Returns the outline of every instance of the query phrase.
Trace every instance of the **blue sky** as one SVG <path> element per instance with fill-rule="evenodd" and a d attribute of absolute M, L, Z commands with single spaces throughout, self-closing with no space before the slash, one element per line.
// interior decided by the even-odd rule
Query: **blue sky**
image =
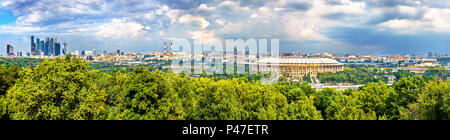
<path fill-rule="evenodd" d="M 209 40 L 216 39 L 222 40 L 232 38 L 255 38 L 280 39 L 280 51 L 285 52 L 299 51 L 306 53 L 318 53 L 327 52 L 337 54 L 354 53 L 378 55 L 383 54 L 424 54 L 428 52 L 437 52 L 443 54 L 450 54 L 450 0 L 444 0 L 277 0 L 231 0 L 227 1 L 215 0 L 99 0 L 0 0 L 0 45 L 13 44 L 17 51 L 29 52 L 29 36 L 34 35 L 38 38 L 52 37 L 57 36 L 59 41 L 67 41 L 69 51 L 88 49 L 94 49 L 98 51 L 113 51 L 118 49 L 128 52 L 152 52 L 156 48 L 162 51 L 162 45 L 164 41 L 180 38 Z M 4 54 L 6 49 L 0 49 L 0 54 Z"/>
<path fill-rule="evenodd" d="M 0 25 L 7 24 L 11 24 L 15 22 L 16 18 L 12 13 L 12 12 L 3 8 L 0 8 Z"/>

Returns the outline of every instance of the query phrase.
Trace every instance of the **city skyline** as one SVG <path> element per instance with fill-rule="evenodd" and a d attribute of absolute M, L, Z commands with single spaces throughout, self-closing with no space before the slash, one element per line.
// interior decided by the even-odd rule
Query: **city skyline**
<path fill-rule="evenodd" d="M 427 54 L 431 52 L 446 55 L 450 54 L 450 2 L 442 0 L 411 0 L 393 1 L 381 0 L 377 1 L 369 0 L 315 0 L 311 1 L 293 0 L 268 1 L 264 0 L 236 1 L 206 1 L 202 0 L 194 1 L 187 0 L 177 1 L 140 1 L 110 2 L 101 0 L 95 1 L 53 1 L 49 0 L 21 1 L 1 0 L 0 5 L 0 45 L 12 44 L 16 52 L 30 52 L 30 36 L 57 36 L 69 44 L 68 52 L 94 49 L 102 52 L 120 50 L 127 52 L 152 52 L 156 49 L 163 50 L 163 42 L 178 38 L 211 40 L 209 39 L 257 38 L 275 38 L 280 39 L 280 52 L 324 53 L 340 54 L 353 53 L 377 55 L 390 54 Z M 0 54 L 5 54 L 7 49 L 0 49 Z"/>

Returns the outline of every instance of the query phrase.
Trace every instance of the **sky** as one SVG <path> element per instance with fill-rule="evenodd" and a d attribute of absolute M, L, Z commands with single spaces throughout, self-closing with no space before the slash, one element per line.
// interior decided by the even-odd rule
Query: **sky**
<path fill-rule="evenodd" d="M 13 44 L 15 51 L 30 52 L 30 36 L 34 34 L 35 38 L 58 37 L 59 42 L 67 42 L 69 51 L 92 49 L 102 52 L 106 51 L 111 52 L 119 49 L 126 52 L 153 52 L 155 48 L 162 50 L 164 41 L 168 41 L 176 39 L 201 39 L 205 41 L 216 39 L 220 40 L 233 39 L 280 39 L 280 52 L 324 53 L 340 54 L 353 53 L 375 55 L 398 54 L 424 54 L 431 52 L 450 55 L 450 0 L 277 0 L 231 0 L 225 1 L 215 0 L 67 0 L 0 0 L 0 45 Z M 6 47 L 1 47 L 0 54 L 6 54 Z"/>

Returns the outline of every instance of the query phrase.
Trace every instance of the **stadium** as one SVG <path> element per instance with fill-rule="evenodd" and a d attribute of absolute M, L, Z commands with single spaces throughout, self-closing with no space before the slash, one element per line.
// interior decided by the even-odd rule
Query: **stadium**
<path fill-rule="evenodd" d="M 335 60 L 326 58 L 265 58 L 256 62 L 253 69 L 257 69 L 259 72 L 270 71 L 279 71 L 281 75 L 283 75 L 294 78 L 300 78 L 307 75 L 315 76 L 319 73 L 326 72 L 331 72 L 335 73 L 339 71 L 344 71 L 344 66 L 340 63 Z"/>

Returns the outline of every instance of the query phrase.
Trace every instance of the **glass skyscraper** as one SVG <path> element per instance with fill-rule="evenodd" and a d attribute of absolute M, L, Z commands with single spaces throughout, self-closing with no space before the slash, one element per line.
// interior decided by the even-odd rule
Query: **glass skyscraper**
<path fill-rule="evenodd" d="M 60 43 L 55 43 L 55 48 L 54 46 L 55 49 L 54 56 L 60 56 L 61 50 L 61 48 Z"/>
<path fill-rule="evenodd" d="M 35 51 L 41 50 L 40 49 L 40 39 L 38 38 L 36 38 L 36 42 Z"/>
<path fill-rule="evenodd" d="M 61 44 L 57 42 L 57 37 L 53 38 L 47 37 L 46 39 L 42 39 L 36 38 L 36 41 L 33 35 L 30 37 L 31 41 L 31 51 L 30 55 L 41 55 L 42 52 L 44 56 L 59 56 L 61 55 L 61 51 L 63 51 L 64 55 L 68 52 L 65 51 L 65 48 L 67 44 L 66 43 L 62 44 L 64 45 L 64 50 L 62 50 L 61 45 Z"/>
<path fill-rule="evenodd" d="M 54 56 L 54 39 L 52 38 L 51 37 L 49 45 L 48 48 L 49 46 L 48 51 L 48 56 Z"/>
<path fill-rule="evenodd" d="M 45 41 L 44 50 L 44 55 L 48 56 L 49 54 L 49 45 L 50 47 L 49 42 L 50 39 L 47 37 Z"/>
<path fill-rule="evenodd" d="M 34 53 L 36 50 L 36 45 L 34 41 L 35 41 L 34 38 L 34 36 L 31 36 L 31 48 L 30 46 L 31 50 L 31 53 Z"/>
<path fill-rule="evenodd" d="M 45 44 L 43 39 L 41 42 L 40 40 L 40 45 L 38 46 L 40 46 L 39 50 L 42 52 L 44 52 L 44 50 Z"/>
<path fill-rule="evenodd" d="M 10 56 L 14 54 L 14 47 L 12 45 L 8 44 L 7 43 L 6 50 L 7 48 L 6 52 L 7 50 L 7 55 Z"/>

